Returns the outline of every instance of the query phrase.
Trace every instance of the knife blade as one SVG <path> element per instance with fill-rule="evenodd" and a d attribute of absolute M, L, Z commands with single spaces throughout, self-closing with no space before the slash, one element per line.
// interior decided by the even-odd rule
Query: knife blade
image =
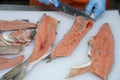
<path fill-rule="evenodd" d="M 59 3 L 58 7 L 55 7 L 53 8 L 59 11 L 61 11 L 68 14 L 75 16 L 82 16 L 86 18 L 86 19 L 90 19 L 94 21 L 95 21 L 93 18 L 86 14 L 82 11 L 74 8 L 68 5 L 63 3 L 64 2 L 59 1 Z"/>

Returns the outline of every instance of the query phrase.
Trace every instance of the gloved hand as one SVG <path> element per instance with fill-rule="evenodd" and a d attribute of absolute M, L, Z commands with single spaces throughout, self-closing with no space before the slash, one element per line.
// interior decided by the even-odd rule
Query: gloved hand
<path fill-rule="evenodd" d="M 93 9 L 93 12 L 95 19 L 97 18 L 105 11 L 106 7 L 106 0 L 89 0 L 89 2 L 86 8 L 85 13 L 89 15 L 90 15 L 90 14 Z"/>
<path fill-rule="evenodd" d="M 38 0 L 39 2 L 49 5 L 50 3 L 54 4 L 55 7 L 58 7 L 58 0 Z"/>

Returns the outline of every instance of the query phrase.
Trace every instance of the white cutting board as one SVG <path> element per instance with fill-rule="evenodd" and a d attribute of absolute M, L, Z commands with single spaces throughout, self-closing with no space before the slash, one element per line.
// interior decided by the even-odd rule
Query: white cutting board
<path fill-rule="evenodd" d="M 114 37 L 115 43 L 115 54 L 114 58 L 115 58 L 114 64 L 111 72 L 108 77 L 108 80 L 120 80 L 120 75 L 119 77 L 120 71 L 120 17 L 118 11 L 106 11 L 96 22 L 93 27 L 82 40 L 78 46 L 74 51 L 71 56 L 67 57 L 61 58 L 56 59 L 49 63 L 47 63 L 44 61 L 41 62 L 33 68 L 33 70 L 22 80 L 66 80 L 65 78 L 68 74 L 71 66 L 80 65 L 89 61 L 88 54 L 88 49 L 87 42 L 90 38 L 90 37 L 95 35 L 98 31 L 102 24 L 107 22 L 110 24 L 112 32 Z M 55 44 L 59 43 L 61 39 L 62 39 L 64 35 L 71 27 L 74 21 L 74 17 L 71 16 L 63 13 L 57 12 L 52 12 L 34 11 L 0 11 L 0 19 L 7 20 L 23 19 L 27 19 L 31 22 L 35 22 L 36 23 L 41 17 L 45 12 L 47 14 L 54 17 L 61 22 L 57 29 L 57 38 Z M 101 79 L 97 77 L 89 72 L 86 73 L 67 80 L 100 80 Z M 28 58 L 32 52 L 34 45 L 33 41 L 30 46 L 26 47 L 24 51 L 19 54 L 24 54 L 26 58 Z M 0 77 L 5 73 L 11 69 L 0 70 Z M 14 57 L 12 56 L 5 56 L 8 57 Z"/>

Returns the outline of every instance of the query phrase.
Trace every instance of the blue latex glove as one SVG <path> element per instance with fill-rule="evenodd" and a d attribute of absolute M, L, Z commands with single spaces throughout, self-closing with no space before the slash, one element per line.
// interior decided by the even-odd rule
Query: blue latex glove
<path fill-rule="evenodd" d="M 105 11 L 106 7 L 106 0 L 89 0 L 89 2 L 86 8 L 85 13 L 89 15 L 90 15 L 90 14 L 92 11 L 93 10 L 93 12 L 95 19 L 97 18 Z M 92 9 L 94 8 L 94 10 Z"/>
<path fill-rule="evenodd" d="M 38 0 L 38 1 L 47 5 L 51 4 L 50 3 L 54 4 L 55 7 L 58 7 L 58 0 Z"/>

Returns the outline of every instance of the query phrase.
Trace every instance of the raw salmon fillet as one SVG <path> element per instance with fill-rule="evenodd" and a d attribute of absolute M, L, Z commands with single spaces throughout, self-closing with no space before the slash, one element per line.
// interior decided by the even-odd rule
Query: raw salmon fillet
<path fill-rule="evenodd" d="M 111 70 L 114 60 L 114 40 L 108 23 L 104 23 L 106 24 L 103 24 L 101 28 L 97 34 L 92 38 L 91 39 L 89 42 L 91 47 L 91 50 L 89 55 L 91 59 L 92 60 L 90 65 L 80 68 L 76 68 L 76 70 L 74 67 L 74 71 L 75 72 L 71 71 L 68 77 L 73 77 L 75 76 L 83 73 L 89 71 L 98 76 L 103 80 L 106 80 L 108 75 Z"/>
<path fill-rule="evenodd" d="M 54 18 L 45 14 L 44 14 L 41 20 L 39 21 L 36 35 L 35 36 L 35 46 L 33 51 L 32 54 L 28 60 L 30 62 L 32 62 L 36 60 L 44 55 L 48 52 L 50 48 L 52 48 L 54 42 L 56 37 L 56 29 L 58 25 L 58 21 Z"/>
<path fill-rule="evenodd" d="M 4 58 L 0 57 L 0 70 L 12 67 L 18 64 L 23 61 L 24 57 L 22 54 L 21 56 L 20 56 L 13 58 Z"/>
<path fill-rule="evenodd" d="M 92 61 L 92 63 L 90 71 L 95 74 L 102 78 L 104 80 L 106 80 L 107 76 L 109 73 L 112 67 L 114 59 L 114 42 L 111 30 L 110 29 L 109 24 L 106 23 L 105 25 L 104 23 L 102 27 L 96 36 L 92 38 L 94 39 L 92 40 L 91 41 L 92 45 L 91 45 L 93 49 L 92 49 L 91 53 L 92 53 L 90 57 L 91 57 Z"/>
<path fill-rule="evenodd" d="M 64 37 L 61 41 L 55 48 L 53 51 L 52 55 L 51 53 L 51 58 L 63 57 L 71 55 L 71 54 L 76 47 L 84 36 L 85 36 L 88 31 L 92 28 L 93 22 L 92 20 L 88 20 L 80 16 L 76 17 L 76 19 L 71 29 L 70 30 Z"/>
<path fill-rule="evenodd" d="M 14 30 L 19 29 L 32 28 L 36 27 L 36 24 L 34 23 L 32 23 L 24 21 L 17 20 L 11 21 L 0 20 L 0 30 Z"/>

